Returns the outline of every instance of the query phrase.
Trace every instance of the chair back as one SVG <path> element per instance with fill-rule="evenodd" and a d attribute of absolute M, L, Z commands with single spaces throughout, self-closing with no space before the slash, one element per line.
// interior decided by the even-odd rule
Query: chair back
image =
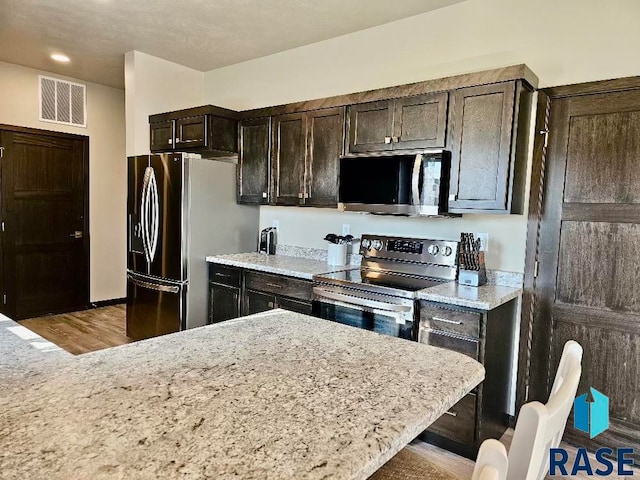
<path fill-rule="evenodd" d="M 559 447 L 576 394 L 581 374 L 582 347 L 576 341 L 568 341 L 565 345 L 548 402 L 544 405 L 539 402 L 531 402 L 524 405 L 521 409 L 514 433 L 513 439 L 508 456 L 508 467 L 507 480 L 542 480 L 546 476 L 549 466 L 549 449 Z"/>

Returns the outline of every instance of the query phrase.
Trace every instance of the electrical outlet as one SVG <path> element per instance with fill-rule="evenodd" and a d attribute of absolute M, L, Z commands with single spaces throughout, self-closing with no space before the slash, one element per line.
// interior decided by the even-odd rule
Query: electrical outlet
<path fill-rule="evenodd" d="M 279 230 L 279 220 L 273 220 L 272 223 L 272 227 L 276 229 L 278 232 Z"/>
<path fill-rule="evenodd" d="M 489 237 L 488 233 L 475 233 L 475 238 L 480 240 L 480 246 L 479 250 L 482 251 L 487 252 L 489 249 Z"/>
<path fill-rule="evenodd" d="M 345 236 L 350 234 L 351 232 L 351 228 L 350 224 L 342 224 L 342 235 Z"/>

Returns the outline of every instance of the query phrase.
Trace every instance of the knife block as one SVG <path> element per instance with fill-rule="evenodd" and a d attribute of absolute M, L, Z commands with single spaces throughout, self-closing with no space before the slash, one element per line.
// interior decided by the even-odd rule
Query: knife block
<path fill-rule="evenodd" d="M 461 285 L 472 286 L 478 287 L 487 283 L 487 279 L 484 252 L 481 251 L 476 254 L 478 269 L 469 269 L 464 263 L 464 259 L 463 254 L 459 254 L 459 266 L 457 283 Z"/>

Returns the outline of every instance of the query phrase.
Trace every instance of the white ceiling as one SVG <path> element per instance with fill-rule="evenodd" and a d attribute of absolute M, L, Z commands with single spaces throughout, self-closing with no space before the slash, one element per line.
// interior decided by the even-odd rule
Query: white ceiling
<path fill-rule="evenodd" d="M 18 64 L 120 88 L 124 85 L 124 52 L 137 50 L 202 71 L 206 71 L 290 49 L 412 16 L 462 1 L 456 0 L 151 0 L 0 0 L 0 61 Z M 67 65 L 57 64 L 48 57 L 55 52 L 65 53 L 73 60 Z"/>

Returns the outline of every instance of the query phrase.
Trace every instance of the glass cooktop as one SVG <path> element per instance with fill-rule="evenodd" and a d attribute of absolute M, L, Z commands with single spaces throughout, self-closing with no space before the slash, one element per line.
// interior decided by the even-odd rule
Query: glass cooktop
<path fill-rule="evenodd" d="M 335 284 L 361 290 L 378 292 L 406 297 L 413 297 L 414 292 L 440 284 L 447 280 L 443 280 L 427 277 L 422 277 L 375 270 L 363 268 L 317 275 L 313 278 L 318 283 Z"/>

